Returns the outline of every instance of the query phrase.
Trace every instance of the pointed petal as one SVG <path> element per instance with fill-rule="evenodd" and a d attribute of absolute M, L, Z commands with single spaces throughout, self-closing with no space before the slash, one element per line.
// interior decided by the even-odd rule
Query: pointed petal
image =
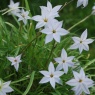
<path fill-rule="evenodd" d="M 58 71 L 62 69 L 63 68 L 63 64 L 58 64 L 57 68 L 56 66 L 56 71 Z"/>
<path fill-rule="evenodd" d="M 82 33 L 81 38 L 83 42 L 87 37 L 87 29 Z"/>
<path fill-rule="evenodd" d="M 82 0 L 78 0 L 77 2 L 77 6 L 78 8 L 81 4 L 82 6 L 83 1 L 82 3 Z"/>
<path fill-rule="evenodd" d="M 62 58 L 60 57 L 56 58 L 54 58 L 55 61 L 59 63 L 62 63 Z"/>
<path fill-rule="evenodd" d="M 65 60 L 67 59 L 67 53 L 63 47 L 61 54 L 62 59 Z"/>
<path fill-rule="evenodd" d="M 69 67 L 73 67 L 74 66 L 74 62 L 67 62 L 67 63 Z"/>
<path fill-rule="evenodd" d="M 50 81 L 51 80 L 47 77 L 43 77 L 39 83 L 46 83 Z"/>
<path fill-rule="evenodd" d="M 14 63 L 14 66 L 17 72 L 18 72 L 19 64 L 20 63 L 16 63 L 15 65 Z"/>
<path fill-rule="evenodd" d="M 82 89 L 80 84 L 72 88 L 73 91 L 75 91 L 75 95 L 81 95 L 82 93 Z"/>
<path fill-rule="evenodd" d="M 38 22 L 36 26 L 36 29 L 43 27 L 46 23 L 44 22 Z"/>
<path fill-rule="evenodd" d="M 78 84 L 78 82 L 74 79 L 72 79 L 68 81 L 65 83 L 71 86 L 77 86 Z"/>
<path fill-rule="evenodd" d="M 95 40 L 91 39 L 87 39 L 83 42 L 86 44 L 89 44 L 93 42 Z"/>
<path fill-rule="evenodd" d="M 73 41 L 77 43 L 80 43 L 80 38 L 78 37 L 72 37 Z"/>
<path fill-rule="evenodd" d="M 47 5 L 47 7 L 50 12 L 52 10 L 52 6 L 50 2 L 48 0 Z"/>
<path fill-rule="evenodd" d="M 52 10 L 52 12 L 58 12 L 59 10 L 62 6 L 63 5 L 57 5 L 59 6 L 55 6 Z"/>
<path fill-rule="evenodd" d="M 59 77 L 63 75 L 65 73 L 62 71 L 57 71 L 55 72 L 54 73 L 54 77 Z"/>
<path fill-rule="evenodd" d="M 65 72 L 67 75 L 68 69 L 68 65 L 69 64 L 63 63 L 64 74 Z"/>
<path fill-rule="evenodd" d="M 7 93 L 14 91 L 11 87 L 6 87 L 8 88 L 4 88 L 4 92 L 8 92 Z"/>
<path fill-rule="evenodd" d="M 54 39 L 58 42 L 60 42 L 60 35 L 59 35 L 55 33 L 56 34 L 53 34 Z"/>
<path fill-rule="evenodd" d="M 48 68 L 48 70 L 50 73 L 54 73 L 55 70 L 54 65 L 51 61 Z"/>
<path fill-rule="evenodd" d="M 84 80 L 85 78 L 85 73 L 83 69 L 84 68 L 81 68 L 80 73 L 81 76 Z"/>
<path fill-rule="evenodd" d="M 83 49 L 87 51 L 89 51 L 89 46 L 87 44 L 83 44 Z"/>
<path fill-rule="evenodd" d="M 38 22 L 43 21 L 42 18 L 42 16 L 38 15 L 37 16 L 33 16 L 32 19 L 33 20 L 38 21 L 40 21 Z"/>
<path fill-rule="evenodd" d="M 86 94 L 90 94 L 90 92 L 88 88 L 85 84 L 82 84 L 81 86 L 83 90 Z"/>
<path fill-rule="evenodd" d="M 83 2 L 83 6 L 86 7 L 88 4 L 88 0 L 84 0 Z"/>
<path fill-rule="evenodd" d="M 57 29 L 57 34 L 58 34 L 63 36 L 68 34 L 69 32 L 66 30 L 62 28 L 61 27 L 58 31 Z"/>
<path fill-rule="evenodd" d="M 81 54 L 84 48 L 83 44 L 80 44 L 79 46 L 79 50 L 80 54 Z"/>
<path fill-rule="evenodd" d="M 73 60 L 75 56 L 69 56 L 71 57 L 67 57 L 68 62 L 69 61 L 72 61 Z"/>
<path fill-rule="evenodd" d="M 47 77 L 51 76 L 50 75 L 48 71 L 40 71 L 40 73 Z"/>
<path fill-rule="evenodd" d="M 78 82 L 80 78 L 80 74 L 74 71 L 73 72 L 74 77 Z"/>
<path fill-rule="evenodd" d="M 55 89 L 55 79 L 54 78 L 50 78 L 50 82 L 51 86 Z"/>
<path fill-rule="evenodd" d="M 44 28 L 46 29 L 41 30 L 42 33 L 47 34 L 52 34 L 52 33 L 48 28 Z"/>
<path fill-rule="evenodd" d="M 53 36 L 54 35 L 50 34 L 46 36 L 45 40 L 45 44 L 46 44 L 52 41 L 53 40 Z"/>
<path fill-rule="evenodd" d="M 62 80 L 59 78 L 55 78 L 55 82 L 61 85 L 62 85 Z"/>
<path fill-rule="evenodd" d="M 79 48 L 79 44 L 78 43 L 74 43 L 74 44 L 70 46 L 70 49 L 75 49 Z"/>
<path fill-rule="evenodd" d="M 7 58 L 10 62 L 14 62 L 14 59 L 16 58 L 12 57 L 7 57 Z"/>

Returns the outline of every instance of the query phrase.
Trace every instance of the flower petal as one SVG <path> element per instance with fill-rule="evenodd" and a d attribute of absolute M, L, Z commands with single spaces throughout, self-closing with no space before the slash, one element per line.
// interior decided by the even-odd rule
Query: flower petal
<path fill-rule="evenodd" d="M 82 33 L 81 38 L 83 41 L 87 38 L 87 29 Z"/>
<path fill-rule="evenodd" d="M 86 94 L 90 94 L 90 92 L 88 88 L 85 84 L 82 84 L 81 86 L 83 90 Z"/>
<path fill-rule="evenodd" d="M 40 73 L 47 77 L 51 76 L 50 75 L 48 71 L 40 71 Z"/>
<path fill-rule="evenodd" d="M 57 71 L 55 72 L 54 73 L 54 77 L 59 77 L 63 75 L 65 73 L 62 71 Z"/>
<path fill-rule="evenodd" d="M 58 64 L 57 68 L 56 66 L 56 71 L 58 71 L 62 69 L 63 68 L 63 64 Z"/>
<path fill-rule="evenodd" d="M 52 33 L 48 28 L 44 28 L 46 29 L 41 30 L 42 33 L 47 34 L 52 34 Z"/>
<path fill-rule="evenodd" d="M 56 58 L 53 59 L 58 63 L 62 63 L 62 58 L 60 57 Z"/>
<path fill-rule="evenodd" d="M 72 79 L 68 81 L 65 83 L 71 86 L 77 86 L 78 84 L 78 82 L 74 79 Z"/>
<path fill-rule="evenodd" d="M 54 78 L 50 78 L 50 82 L 51 86 L 55 89 L 55 79 Z"/>
<path fill-rule="evenodd" d="M 62 80 L 59 78 L 55 78 L 55 82 L 61 85 L 62 85 Z"/>
<path fill-rule="evenodd" d="M 51 80 L 47 77 L 43 77 L 39 83 L 46 83 L 50 81 Z"/>
<path fill-rule="evenodd" d="M 50 34 L 46 36 L 45 40 L 45 44 L 46 44 L 52 41 L 53 40 L 53 36 L 54 35 Z"/>
<path fill-rule="evenodd" d="M 63 47 L 61 54 L 62 59 L 65 60 L 67 59 L 67 53 Z"/>
<path fill-rule="evenodd" d="M 51 61 L 48 68 L 48 69 L 50 73 L 54 73 L 55 70 L 54 65 Z"/>
<path fill-rule="evenodd" d="M 42 21 L 40 22 L 38 22 L 36 26 L 36 29 L 43 27 L 46 23 Z"/>
<path fill-rule="evenodd" d="M 80 43 L 80 38 L 78 37 L 72 37 L 73 41 L 76 43 Z"/>
<path fill-rule="evenodd" d="M 53 33 L 53 38 L 58 42 L 60 42 L 60 34 L 59 36 L 56 32 L 54 35 Z"/>

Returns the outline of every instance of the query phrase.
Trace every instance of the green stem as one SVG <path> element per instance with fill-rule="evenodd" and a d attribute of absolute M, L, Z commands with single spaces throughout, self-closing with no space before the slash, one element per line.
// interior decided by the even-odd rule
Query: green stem
<path fill-rule="evenodd" d="M 46 62 L 46 65 L 48 63 L 51 56 L 53 52 L 55 46 L 55 42 L 54 40 L 53 45 L 51 49 L 51 51 L 48 58 Z"/>
<path fill-rule="evenodd" d="M 36 71 L 33 71 L 30 77 L 30 81 L 28 85 L 26 90 L 25 91 L 22 95 L 27 95 L 27 94 L 29 91 L 33 83 L 35 72 Z"/>
<path fill-rule="evenodd" d="M 38 34 L 31 42 L 30 40 L 30 44 L 29 42 L 24 49 L 22 51 L 22 56 L 23 54 L 30 45 L 31 47 L 32 42 L 36 40 L 38 36 L 39 37 L 41 34 L 42 33 Z"/>
<path fill-rule="evenodd" d="M 74 28 L 78 25 L 80 24 L 86 20 L 91 16 L 91 14 L 87 16 L 83 19 L 74 25 L 68 29 L 68 31 L 72 30 Z"/>
<path fill-rule="evenodd" d="M 72 1 L 67 2 L 63 5 L 59 11 L 60 13 L 61 10 L 72 2 L 75 0 L 70 0 Z"/>
<path fill-rule="evenodd" d="M 22 78 L 16 81 L 11 82 L 11 84 L 13 84 L 23 81 L 28 79 L 30 77 L 25 77 L 23 78 Z"/>

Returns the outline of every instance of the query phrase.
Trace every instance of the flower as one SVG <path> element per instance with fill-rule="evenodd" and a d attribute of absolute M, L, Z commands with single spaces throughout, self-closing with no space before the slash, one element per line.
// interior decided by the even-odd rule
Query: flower
<path fill-rule="evenodd" d="M 42 11 L 42 15 L 37 15 L 32 17 L 32 20 L 34 20 L 38 22 L 36 26 L 36 29 L 40 28 L 46 25 L 48 21 L 54 19 L 54 16 L 49 14 L 50 13 L 46 12 Z"/>
<path fill-rule="evenodd" d="M 62 22 L 63 24 L 62 20 L 61 22 L 56 21 L 58 20 L 49 20 L 46 25 L 45 29 L 41 30 L 42 33 L 47 34 L 45 41 L 45 43 L 51 42 L 53 39 L 53 38 L 58 42 L 60 42 L 60 36 L 67 35 L 69 32 L 66 30 L 62 28 L 61 29 L 62 26 Z"/>
<path fill-rule="evenodd" d="M 51 85 L 54 89 L 55 87 L 55 83 L 61 84 L 62 86 L 62 82 L 60 78 L 59 77 L 65 73 L 62 71 L 55 71 L 55 70 L 54 66 L 52 62 L 50 62 L 48 69 L 48 71 L 40 71 L 40 73 L 44 75 L 44 76 L 39 83 L 45 83 L 50 82 Z"/>
<path fill-rule="evenodd" d="M 4 82 L 0 80 L 0 95 L 8 95 L 6 93 L 12 92 L 14 90 L 9 86 L 11 82 L 12 81 Z"/>
<path fill-rule="evenodd" d="M 78 0 L 77 3 L 77 7 L 81 6 L 83 3 L 83 5 L 85 8 L 88 4 L 88 0 Z"/>
<path fill-rule="evenodd" d="M 15 3 L 14 4 L 13 0 L 10 0 L 10 4 L 8 6 L 11 11 L 9 14 L 12 14 L 18 16 L 16 15 L 20 12 L 20 8 L 19 10 L 18 8 L 20 4 L 19 2 Z"/>
<path fill-rule="evenodd" d="M 87 37 L 87 28 L 82 34 L 80 38 L 78 37 L 72 37 L 72 39 L 73 39 L 75 43 L 69 47 L 71 48 L 69 49 L 75 49 L 79 48 L 80 53 L 82 53 L 83 49 L 84 50 L 88 51 L 89 49 L 88 43 L 89 45 L 91 43 L 95 40 L 91 39 L 86 39 Z"/>
<path fill-rule="evenodd" d="M 84 92 L 87 94 L 90 94 L 90 92 L 88 88 L 92 87 L 94 84 L 93 85 L 94 81 L 90 79 L 86 76 L 85 75 L 84 71 L 81 67 L 80 73 L 78 73 L 74 71 L 73 70 L 74 79 L 72 79 L 66 82 L 66 84 L 70 85 L 71 86 L 75 86 L 71 89 L 76 92 L 74 93 L 77 95 L 81 95 L 83 91 Z"/>
<path fill-rule="evenodd" d="M 52 16 L 53 15 L 55 17 L 59 17 L 59 16 L 58 12 L 62 5 L 58 5 L 53 8 L 52 7 L 51 3 L 48 1 L 47 2 L 47 7 L 43 6 L 40 6 L 41 10 L 42 11 L 46 12 Z"/>
<path fill-rule="evenodd" d="M 57 70 L 61 70 L 63 68 L 64 69 L 64 73 L 67 73 L 68 71 L 68 67 L 73 67 L 74 66 L 74 62 L 71 61 L 74 59 L 74 56 L 67 57 L 67 53 L 63 47 L 61 54 L 61 57 L 55 58 L 54 59 L 55 61 L 59 63 L 59 64 L 56 69 Z"/>
<path fill-rule="evenodd" d="M 18 21 L 21 21 L 21 19 L 26 26 L 27 23 L 27 19 L 32 19 L 27 15 L 29 15 L 29 11 L 24 11 L 24 9 L 21 10 L 21 13 L 17 14 L 18 18 L 19 17 Z"/>
<path fill-rule="evenodd" d="M 20 61 L 21 62 L 23 61 L 19 59 L 21 59 L 21 54 L 15 57 L 7 57 L 7 59 L 11 62 L 13 63 L 10 65 L 14 65 L 14 66 L 17 72 L 18 70 Z"/>

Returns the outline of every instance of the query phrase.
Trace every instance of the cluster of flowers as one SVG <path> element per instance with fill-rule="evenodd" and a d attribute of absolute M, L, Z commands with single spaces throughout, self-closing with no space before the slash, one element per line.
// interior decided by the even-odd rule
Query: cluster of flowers
<path fill-rule="evenodd" d="M 19 18 L 18 21 L 21 21 L 21 19 L 26 26 L 27 22 L 27 19 L 31 19 L 37 21 L 36 29 L 41 28 L 43 29 L 39 32 L 46 34 L 45 43 L 46 44 L 50 42 L 54 39 L 55 41 L 60 42 L 60 36 L 63 36 L 68 34 L 69 32 L 63 28 L 62 27 L 62 23 L 64 22 L 56 20 L 55 17 L 59 17 L 58 11 L 59 11 L 62 6 L 62 5 L 55 6 L 54 9 L 52 6 L 50 2 L 48 0 L 47 4 L 47 8 L 46 6 L 40 6 L 41 10 L 41 15 L 39 15 L 32 17 L 32 18 L 28 16 L 29 14 L 29 12 L 28 11 L 24 11 L 24 9 L 20 10 L 19 7 L 19 2 L 15 3 L 11 0 L 10 1 L 10 5 L 8 6 L 10 10 L 11 10 L 9 14 L 12 14 L 18 17 Z M 68 72 L 68 67 L 73 67 L 74 65 L 73 58 L 74 60 L 75 56 L 69 56 L 68 58 L 66 50 L 63 48 L 61 53 L 61 57 L 55 58 L 54 59 L 58 64 L 58 65 L 55 70 L 54 64 L 51 61 L 48 68 L 48 71 L 40 71 L 40 73 L 44 75 L 44 76 L 39 83 L 45 83 L 50 82 L 51 85 L 54 89 L 55 87 L 55 83 L 61 84 L 62 86 L 62 80 L 60 78 L 64 73 L 67 74 Z M 90 94 L 89 88 L 93 86 L 94 85 L 94 81 L 88 78 L 85 74 L 83 68 L 81 68 L 80 72 L 73 71 L 74 78 L 65 83 L 71 86 L 75 86 L 71 89 L 75 92 L 76 95 L 80 95 L 83 91 L 87 94 Z M 95 40 L 91 39 L 87 39 L 87 29 L 82 33 L 81 37 L 72 37 L 74 44 L 70 46 L 70 49 L 79 49 L 80 54 L 84 50 L 88 51 L 89 49 L 88 43 L 89 44 L 91 43 Z M 10 85 L 10 81 L 8 82 L 2 83 L 4 82 L 0 80 L 0 95 L 6 95 L 6 93 L 11 92 L 14 90 L 8 85 Z M 7 57 L 7 59 L 12 63 L 11 66 L 12 64 L 15 68 L 17 72 L 18 70 L 20 61 L 21 62 L 22 62 L 21 58 L 21 54 L 15 57 Z M 78 0 L 77 4 L 77 8 L 78 7 L 83 4 L 84 7 L 86 7 L 88 3 L 88 0 Z M 59 71 L 63 69 L 65 71 Z M 94 7 L 93 9 L 95 9 Z"/>

